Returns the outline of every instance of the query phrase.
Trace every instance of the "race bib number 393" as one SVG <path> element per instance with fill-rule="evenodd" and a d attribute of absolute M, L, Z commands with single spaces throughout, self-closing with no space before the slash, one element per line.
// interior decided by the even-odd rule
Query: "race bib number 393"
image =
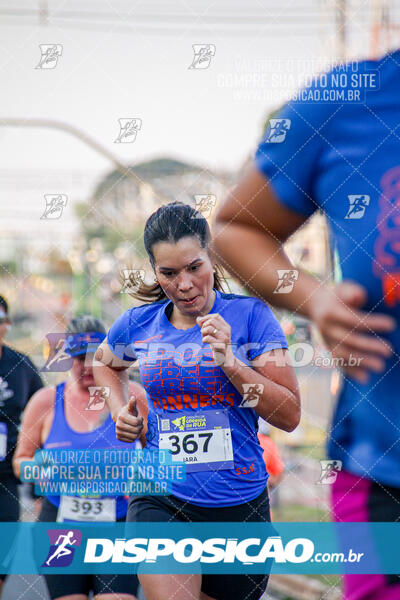
<path fill-rule="evenodd" d="M 116 521 L 116 502 L 115 498 L 92 498 L 72 496 L 60 496 L 60 503 L 57 515 L 57 522 L 72 521 L 86 521 L 90 522 L 97 521 Z"/>
<path fill-rule="evenodd" d="M 218 410 L 180 416 L 158 416 L 159 438 L 159 448 L 171 450 L 173 461 L 186 462 L 188 472 L 211 470 L 232 469 L 234 465 L 233 459 L 232 436 L 227 412 L 223 410 Z"/>

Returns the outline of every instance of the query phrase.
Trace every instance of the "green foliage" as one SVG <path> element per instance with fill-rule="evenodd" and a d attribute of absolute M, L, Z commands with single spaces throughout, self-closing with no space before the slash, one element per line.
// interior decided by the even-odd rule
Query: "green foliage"
<path fill-rule="evenodd" d="M 315 507 L 291 504 L 289 505 L 283 505 L 273 509 L 273 521 L 278 522 L 326 522 L 330 520 L 328 511 Z"/>
<path fill-rule="evenodd" d="M 16 259 L 11 261 L 5 261 L 1 263 L 0 264 L 0 277 L 10 275 L 10 274 L 15 275 L 17 274 L 17 263 Z"/>
<path fill-rule="evenodd" d="M 143 240 L 143 232 L 144 224 L 140 223 L 134 225 L 128 233 L 112 226 L 105 221 L 101 222 L 95 221 L 90 218 L 90 209 L 87 203 L 81 203 L 76 205 L 76 214 L 80 222 L 80 226 L 82 234 L 89 247 L 90 241 L 94 238 L 101 238 L 105 252 L 113 252 L 120 244 L 127 243 L 132 244 L 132 253 L 140 257 L 146 257 Z"/>

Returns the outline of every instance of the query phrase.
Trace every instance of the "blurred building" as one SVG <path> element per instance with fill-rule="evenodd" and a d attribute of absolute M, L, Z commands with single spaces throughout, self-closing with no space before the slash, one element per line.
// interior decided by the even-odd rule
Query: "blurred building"
<path fill-rule="evenodd" d="M 198 166 L 166 158 L 162 158 L 131 166 L 129 170 L 136 177 L 137 183 L 115 169 L 105 176 L 97 186 L 89 202 L 89 212 L 83 225 L 88 234 L 97 229 L 116 228 L 124 236 L 130 236 L 133 228 L 144 223 L 148 216 L 161 205 L 175 200 L 194 205 L 194 196 L 200 194 L 214 194 L 217 200 L 222 198 L 226 190 L 230 177 L 226 174 L 217 174 Z"/>

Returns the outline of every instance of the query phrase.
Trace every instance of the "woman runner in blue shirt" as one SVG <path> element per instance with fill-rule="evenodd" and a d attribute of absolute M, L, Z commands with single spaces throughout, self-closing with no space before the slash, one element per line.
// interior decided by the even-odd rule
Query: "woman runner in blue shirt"
<path fill-rule="evenodd" d="M 278 322 L 267 305 L 256 298 L 223 292 L 218 268 L 209 255 L 210 230 L 206 219 L 190 206 L 179 202 L 173 202 L 160 208 L 147 219 L 144 234 L 144 244 L 156 277 L 155 285 L 141 284 L 133 295 L 147 303 L 127 311 L 115 321 L 95 356 L 103 364 L 94 368 L 96 384 L 110 386 L 111 392 L 108 402 L 119 440 L 134 443 L 144 426 L 144 418 L 137 413 L 135 399 L 128 399 L 128 368 L 138 358 L 142 383 L 146 391 L 149 413 L 147 420 L 147 447 L 169 449 L 175 460 L 187 462 L 187 480 L 172 484 L 172 494 L 168 496 L 143 496 L 130 498 L 127 520 L 136 522 L 203 521 L 241 522 L 270 520 L 268 496 L 266 488 L 267 475 L 257 435 L 257 421 L 260 416 L 278 428 L 291 432 L 300 420 L 300 400 L 296 377 L 288 355 L 286 340 Z M 263 575 L 194 575 L 138 574 L 147 600 L 186 600 L 190 598 L 202 600 L 258 600 L 265 590 L 268 577 Z"/>

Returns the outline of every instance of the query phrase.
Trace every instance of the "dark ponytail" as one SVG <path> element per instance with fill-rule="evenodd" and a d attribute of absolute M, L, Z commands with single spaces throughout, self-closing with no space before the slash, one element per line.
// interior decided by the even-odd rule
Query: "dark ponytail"
<path fill-rule="evenodd" d="M 201 213 L 189 205 L 175 201 L 161 207 L 150 215 L 145 225 L 144 234 L 144 245 L 151 264 L 154 270 L 155 264 L 153 246 L 159 242 L 177 243 L 182 238 L 190 236 L 197 238 L 202 248 L 207 248 L 211 240 L 211 233 L 207 221 Z M 138 285 L 131 272 L 129 281 L 136 288 L 128 294 L 143 302 L 161 301 L 167 298 L 159 283 L 149 284 L 142 282 Z M 213 287 L 222 292 L 224 291 L 223 285 L 226 281 L 220 266 L 215 264 Z"/>

